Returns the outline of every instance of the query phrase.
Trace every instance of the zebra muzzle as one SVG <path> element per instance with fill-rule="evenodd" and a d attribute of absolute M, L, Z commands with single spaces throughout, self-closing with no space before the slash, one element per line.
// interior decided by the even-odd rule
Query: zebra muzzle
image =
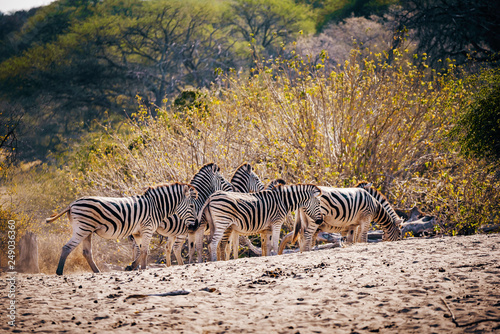
<path fill-rule="evenodd" d="M 198 229 L 199 225 L 200 225 L 198 220 L 196 219 L 195 218 L 195 222 L 191 224 L 188 224 L 187 227 L 189 231 L 196 231 Z"/>

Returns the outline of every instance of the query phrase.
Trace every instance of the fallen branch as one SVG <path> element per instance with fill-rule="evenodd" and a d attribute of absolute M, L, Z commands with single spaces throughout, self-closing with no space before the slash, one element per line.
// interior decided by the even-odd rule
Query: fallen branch
<path fill-rule="evenodd" d="M 491 321 L 496 322 L 500 322 L 500 318 L 489 318 L 481 319 L 467 323 L 463 324 L 459 324 L 457 321 L 453 312 L 446 301 L 443 297 L 440 297 L 442 301 L 447 308 L 451 315 L 452 320 L 454 324 L 458 327 L 467 327 L 476 324 L 484 322 L 488 322 Z"/>
<path fill-rule="evenodd" d="M 425 233 L 429 233 L 434 232 L 434 228 L 437 223 L 433 216 L 427 216 L 411 222 L 404 223 L 401 228 L 402 234 L 404 235 L 407 233 L 412 233 L 413 236 L 419 236 Z"/>
<path fill-rule="evenodd" d="M 175 290 L 177 291 L 166 292 L 168 293 L 149 294 L 140 294 L 130 295 L 125 298 L 125 300 L 133 298 L 143 298 L 151 296 L 158 296 L 162 297 L 165 296 L 169 296 L 186 295 L 192 292 L 191 290 Z"/>

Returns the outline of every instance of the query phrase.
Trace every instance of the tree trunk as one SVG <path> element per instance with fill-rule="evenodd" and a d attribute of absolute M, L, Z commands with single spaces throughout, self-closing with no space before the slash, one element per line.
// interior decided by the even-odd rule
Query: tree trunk
<path fill-rule="evenodd" d="M 22 237 L 19 243 L 19 259 L 17 269 L 18 272 L 27 273 L 39 273 L 40 271 L 38 261 L 38 249 L 37 238 L 36 234 L 30 232 L 26 232 Z"/>

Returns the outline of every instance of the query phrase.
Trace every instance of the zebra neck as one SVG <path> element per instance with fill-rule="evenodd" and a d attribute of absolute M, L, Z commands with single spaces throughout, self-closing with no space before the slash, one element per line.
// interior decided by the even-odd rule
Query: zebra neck
<path fill-rule="evenodd" d="M 299 193 L 293 186 L 290 186 L 285 189 L 281 189 L 279 192 L 284 208 L 287 212 L 288 213 L 292 211 L 297 211 L 301 206 L 301 199 L 302 198 L 298 197 Z"/>
<path fill-rule="evenodd" d="M 380 225 L 384 231 L 386 231 L 393 228 L 390 227 L 396 226 L 396 223 L 392 216 L 389 213 L 381 203 L 377 201 L 377 213 L 374 222 Z"/>
<path fill-rule="evenodd" d="M 167 195 L 159 193 L 160 192 L 155 192 L 146 198 L 146 199 L 151 205 L 154 209 L 152 213 L 153 215 L 157 216 L 156 218 L 163 220 L 169 216 L 174 214 L 176 210 L 175 210 L 179 201 L 179 197 L 174 194 L 169 198 L 163 197 Z"/>
<path fill-rule="evenodd" d="M 392 221 L 395 222 L 398 217 L 396 213 L 392 207 L 387 199 L 379 192 L 375 189 L 373 188 L 369 188 L 368 191 L 385 209 L 390 216 Z"/>

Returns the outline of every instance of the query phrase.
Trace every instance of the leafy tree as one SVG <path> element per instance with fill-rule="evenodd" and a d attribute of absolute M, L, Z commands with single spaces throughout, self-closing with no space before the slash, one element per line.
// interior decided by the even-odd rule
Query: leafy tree
<path fill-rule="evenodd" d="M 413 31 L 419 44 L 419 52 L 430 56 L 430 62 L 437 67 L 439 59 L 450 58 L 456 60 L 458 64 L 474 61 L 496 61 L 500 59 L 500 34 L 500 2 L 488 0 L 401 0 L 402 10 L 396 18 L 399 23 L 399 31 L 403 32 L 407 29 Z M 399 43 L 399 38 L 394 40 Z"/>
<path fill-rule="evenodd" d="M 36 13 L 37 9 L 32 9 L 28 11 L 18 11 L 10 15 L 6 15 L 0 12 L 0 62 L 16 54 L 19 50 L 19 44 L 17 35 L 18 35 L 21 29 L 28 19 Z"/>
<path fill-rule="evenodd" d="M 272 54 L 277 55 L 279 51 L 281 43 L 287 43 L 298 36 L 299 31 L 308 32 L 313 32 L 312 12 L 304 5 L 296 4 L 291 0 L 235 0 L 231 6 L 232 11 L 227 14 L 226 19 L 230 24 L 232 28 L 233 34 L 237 40 L 241 39 L 251 44 L 254 56 L 261 55 L 268 56 Z"/>
<path fill-rule="evenodd" d="M 474 101 L 460 117 L 457 123 L 450 134 L 457 139 L 461 145 L 462 153 L 466 156 L 473 156 L 478 158 L 482 158 L 496 166 L 500 166 L 500 70 L 491 70 L 486 72 L 477 79 L 473 80 L 472 84 L 479 87 L 476 92 Z"/>
<path fill-rule="evenodd" d="M 21 39 L 30 41 L 26 50 L 0 64 L 0 99 L 13 102 L 22 101 L 24 110 L 30 110 L 29 117 L 24 117 L 21 128 L 34 137 L 30 140 L 31 152 L 45 152 L 44 147 L 55 148 L 61 140 L 53 140 L 69 134 L 73 136 L 90 127 L 92 120 L 101 118 L 107 115 L 124 115 L 122 111 L 133 107 L 135 96 L 139 93 L 149 105 L 163 105 L 165 97 L 180 91 L 187 85 L 200 87 L 209 85 L 215 75 L 213 69 L 217 67 L 228 68 L 231 63 L 227 33 L 223 32 L 215 1 L 211 7 L 204 1 L 163 1 L 115 0 L 100 2 L 67 0 L 47 7 L 32 18 L 23 29 L 25 33 Z M 44 17 L 55 18 L 52 24 L 45 23 Z M 44 130 L 30 131 L 36 124 Z"/>

